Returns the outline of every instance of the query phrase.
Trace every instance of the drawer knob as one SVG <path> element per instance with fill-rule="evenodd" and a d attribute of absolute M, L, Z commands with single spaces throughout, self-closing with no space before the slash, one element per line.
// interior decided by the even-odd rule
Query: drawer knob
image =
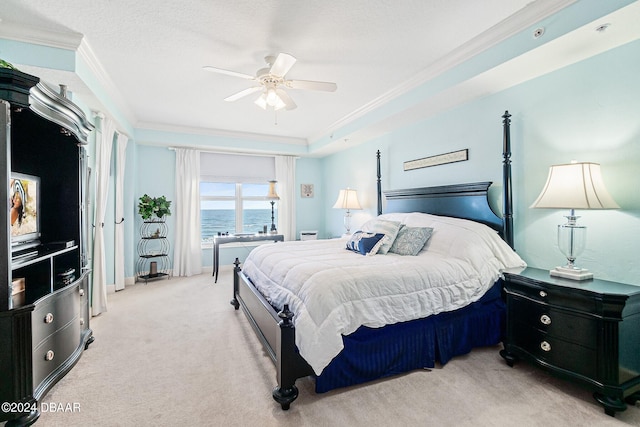
<path fill-rule="evenodd" d="M 545 291 L 541 291 L 540 290 L 539 295 L 544 298 L 545 296 L 546 298 L 547 294 Z"/>
<path fill-rule="evenodd" d="M 85 292 L 84 289 L 80 289 L 79 291 L 79 295 L 82 296 L 84 296 Z"/>
<path fill-rule="evenodd" d="M 551 323 L 551 318 L 547 315 L 545 314 L 540 317 L 540 322 L 545 325 L 550 325 Z"/>
<path fill-rule="evenodd" d="M 53 322 L 54 321 L 54 317 L 52 313 L 48 313 L 45 315 L 44 322 L 44 323 L 48 324 Z"/>
<path fill-rule="evenodd" d="M 45 354 L 45 359 L 46 361 L 50 361 L 54 359 L 55 355 L 54 351 L 50 350 Z"/>
<path fill-rule="evenodd" d="M 80 318 L 80 324 L 82 327 L 85 323 L 84 319 L 82 318 Z"/>
<path fill-rule="evenodd" d="M 542 342 L 541 342 L 540 346 L 543 351 L 547 352 L 551 351 L 551 346 L 548 342 L 544 341 Z"/>

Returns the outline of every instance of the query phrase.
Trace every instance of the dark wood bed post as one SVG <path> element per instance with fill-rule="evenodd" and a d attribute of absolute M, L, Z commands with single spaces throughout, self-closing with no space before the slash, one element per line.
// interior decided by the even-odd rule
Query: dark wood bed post
<path fill-rule="evenodd" d="M 285 304 L 283 310 L 278 312 L 280 333 L 276 337 L 276 363 L 277 379 L 278 385 L 273 389 L 272 394 L 273 399 L 280 404 L 283 410 L 288 410 L 291 404 L 298 396 L 298 389 L 295 385 L 296 380 L 301 374 L 294 368 L 299 362 L 297 359 L 299 356 L 296 350 L 295 337 L 295 328 L 292 319 L 294 315 L 290 310 L 288 304 Z"/>
<path fill-rule="evenodd" d="M 511 165 L 511 151 L 510 130 L 511 116 L 507 110 L 502 117 L 503 119 L 503 219 L 504 223 L 503 234 L 504 240 L 509 244 L 511 248 L 515 250 L 514 244 L 513 227 L 513 211 L 512 188 Z"/>
<path fill-rule="evenodd" d="M 382 214 L 382 199 L 381 176 L 381 165 L 380 161 L 381 155 L 380 150 L 377 150 L 377 156 L 376 154 L 377 160 L 377 214 L 380 215 Z"/>
<path fill-rule="evenodd" d="M 239 258 L 235 258 L 234 267 L 233 290 L 233 297 L 229 304 L 234 306 L 235 310 L 239 310 L 240 304 L 237 298 L 239 287 L 239 277 L 238 273 L 241 271 Z"/>
<path fill-rule="evenodd" d="M 299 354 L 295 342 L 295 327 L 292 321 L 294 314 L 289 308 L 288 304 L 285 304 L 282 310 L 276 313 L 274 309 L 264 301 L 263 307 L 269 307 L 269 311 L 273 313 L 264 315 L 259 313 L 255 318 L 250 309 L 263 304 L 259 299 L 252 299 L 257 297 L 257 289 L 254 293 L 244 286 L 240 291 L 240 276 L 241 272 L 240 261 L 236 258 L 234 264 L 234 280 L 233 284 L 234 294 L 230 303 L 237 310 L 242 307 L 251 325 L 257 333 L 260 340 L 267 350 L 276 367 L 276 376 L 278 385 L 272 391 L 273 399 L 280 404 L 283 410 L 288 410 L 291 404 L 298 396 L 299 392 L 295 384 L 297 379 L 314 374 L 313 370 Z M 278 321 L 273 329 L 268 329 L 266 333 L 276 341 L 270 343 L 261 327 L 266 317 Z"/>

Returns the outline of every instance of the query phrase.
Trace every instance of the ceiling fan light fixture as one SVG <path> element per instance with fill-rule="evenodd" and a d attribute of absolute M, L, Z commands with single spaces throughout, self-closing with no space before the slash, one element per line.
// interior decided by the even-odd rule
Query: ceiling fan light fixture
<path fill-rule="evenodd" d="M 278 111 L 287 107 L 286 103 L 279 97 L 278 98 L 278 102 L 274 106 L 274 110 Z"/>
<path fill-rule="evenodd" d="M 202 67 L 206 70 L 220 74 L 247 79 L 255 82 L 254 86 L 229 96 L 223 100 L 232 102 L 254 93 L 262 91 L 261 95 L 253 102 L 265 111 L 270 107 L 276 110 L 292 110 L 297 108 L 295 103 L 283 88 L 331 92 L 337 89 L 336 83 L 316 81 L 298 80 L 286 80 L 286 75 L 295 63 L 297 58 L 285 53 L 281 53 L 276 56 L 269 56 L 265 58 L 269 67 L 259 69 L 255 76 L 210 66 Z"/>
<path fill-rule="evenodd" d="M 275 88 L 270 88 L 267 90 L 266 99 L 266 103 L 270 106 L 275 107 L 279 104 L 283 103 L 279 96 L 276 93 Z"/>
<path fill-rule="evenodd" d="M 267 109 L 267 103 L 266 96 L 264 93 L 253 102 L 261 108 L 265 110 Z"/>

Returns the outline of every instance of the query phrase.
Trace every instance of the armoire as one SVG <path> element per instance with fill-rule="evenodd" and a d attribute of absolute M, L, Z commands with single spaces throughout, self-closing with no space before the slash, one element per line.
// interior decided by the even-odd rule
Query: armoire
<path fill-rule="evenodd" d="M 0 68 L 0 175 L 6 183 L 0 187 L 0 195 L 7 207 L 0 210 L 0 399 L 2 406 L 0 421 L 7 421 L 7 426 L 33 424 L 39 416 L 43 397 L 74 366 L 93 339 L 89 325 L 90 271 L 87 241 L 90 224 L 87 220 L 89 172 L 85 147 L 93 127 L 81 109 L 69 100 L 64 86 L 55 89 L 35 77 L 12 68 Z"/>

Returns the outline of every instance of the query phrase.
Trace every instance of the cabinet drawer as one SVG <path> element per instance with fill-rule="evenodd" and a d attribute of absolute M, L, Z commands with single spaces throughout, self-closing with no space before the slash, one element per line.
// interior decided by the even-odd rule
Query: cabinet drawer
<path fill-rule="evenodd" d="M 509 315 L 512 321 L 518 323 L 535 328 L 545 333 L 549 336 L 575 343 L 585 347 L 594 349 L 597 347 L 598 331 L 598 319 L 555 308 L 545 304 L 534 302 L 512 295 L 509 304 Z"/>
<path fill-rule="evenodd" d="M 33 349 L 33 383 L 34 389 L 50 374 L 58 367 L 67 360 L 78 346 L 80 342 L 80 321 L 76 315 L 67 325 L 50 336 Z"/>
<path fill-rule="evenodd" d="M 596 378 L 597 370 L 597 354 L 596 349 L 586 347 L 551 336 L 544 332 L 519 322 L 514 322 L 514 329 L 513 344 L 517 347 L 519 347 L 539 360 L 555 367 L 563 369 L 591 378 Z"/>
<path fill-rule="evenodd" d="M 546 287 L 542 285 L 526 284 L 515 281 L 509 281 L 506 285 L 505 289 L 508 295 L 520 296 L 538 302 L 552 305 L 587 313 L 597 313 L 598 309 L 596 299 L 593 295 L 565 288 L 551 287 Z"/>
<path fill-rule="evenodd" d="M 32 342 L 33 348 L 37 347 L 42 341 L 70 322 L 71 319 L 78 316 L 80 308 L 80 301 L 78 285 L 76 284 L 52 294 L 37 303 L 32 315 Z"/>

